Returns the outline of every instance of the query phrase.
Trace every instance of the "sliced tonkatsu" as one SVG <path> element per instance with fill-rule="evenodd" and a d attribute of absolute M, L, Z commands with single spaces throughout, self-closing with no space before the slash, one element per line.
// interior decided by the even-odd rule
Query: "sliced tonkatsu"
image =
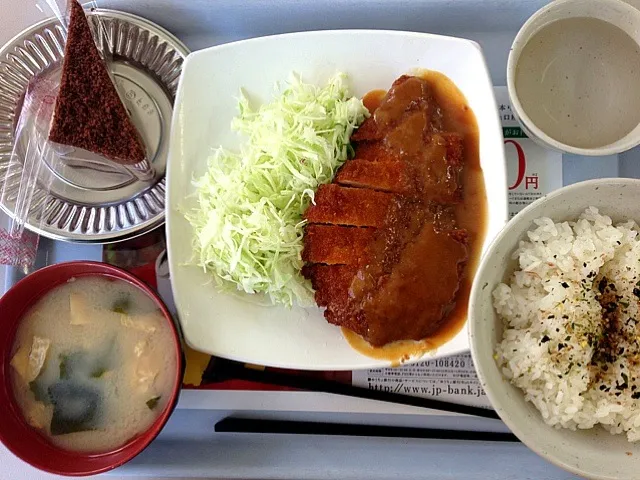
<path fill-rule="evenodd" d="M 305 245 L 302 254 L 302 258 L 305 262 L 332 265 L 358 265 L 366 263 L 369 259 L 367 253 L 368 246 L 374 240 L 375 228 L 368 228 L 350 227 L 331 225 L 311 224 L 306 227 L 305 234 Z"/>
<path fill-rule="evenodd" d="M 375 346 L 403 339 L 421 339 L 435 331 L 453 307 L 469 254 L 468 233 L 456 225 L 455 207 L 463 198 L 461 175 L 464 167 L 464 135 L 444 130 L 442 113 L 428 82 L 418 77 L 403 76 L 396 81 L 373 113 L 352 136 L 356 155 L 341 167 L 331 184 L 321 186 L 316 193 L 315 202 L 304 214 L 307 221 L 303 259 L 306 263 L 302 273 L 311 280 L 317 305 L 325 308 L 325 317 L 330 323 L 351 329 Z"/>
<path fill-rule="evenodd" d="M 360 189 L 343 187 L 336 184 L 325 184 L 320 186 L 315 195 L 315 203 L 309 206 L 303 217 L 311 224 L 315 223 L 364 227 L 381 227 L 384 223 L 387 212 L 394 198 L 392 194 L 365 189 Z"/>

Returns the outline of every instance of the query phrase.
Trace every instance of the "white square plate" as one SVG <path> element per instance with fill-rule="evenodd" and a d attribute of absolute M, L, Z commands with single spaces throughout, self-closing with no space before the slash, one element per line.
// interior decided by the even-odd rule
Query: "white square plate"
<path fill-rule="evenodd" d="M 271 99 L 276 82 L 285 82 L 292 72 L 300 73 L 304 81 L 320 84 L 340 70 L 348 74 L 353 94 L 360 96 L 374 89 L 388 89 L 396 78 L 418 68 L 436 70 L 448 76 L 465 95 L 476 116 L 480 131 L 480 154 L 489 202 L 487 242 L 495 236 L 507 220 L 506 178 L 503 142 L 492 86 L 481 49 L 473 41 L 427 34 L 392 31 L 343 30 L 298 33 L 258 38 L 214 47 L 193 53 L 186 59 L 175 103 L 167 177 L 168 189 L 167 234 L 172 286 L 184 336 L 188 344 L 195 349 L 226 358 L 263 365 L 312 370 L 347 370 L 387 366 L 389 362 L 366 357 L 351 349 L 338 327 L 327 324 L 319 307 L 310 309 L 258 306 L 219 292 L 200 268 L 188 265 L 192 255 L 193 231 L 180 212 L 194 205 L 189 197 L 193 192 L 192 179 L 205 173 L 211 150 L 221 145 L 229 149 L 237 148 L 241 139 L 230 130 L 230 122 L 237 113 L 237 96 L 242 87 L 254 99 L 264 102 Z M 444 356 L 467 350 L 469 345 L 466 325 L 454 338 L 430 355 Z"/>

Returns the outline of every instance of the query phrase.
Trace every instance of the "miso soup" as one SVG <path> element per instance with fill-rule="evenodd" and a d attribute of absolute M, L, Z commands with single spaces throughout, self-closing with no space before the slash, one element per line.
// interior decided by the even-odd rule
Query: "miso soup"
<path fill-rule="evenodd" d="M 177 361 L 172 330 L 152 299 L 142 291 L 127 282 L 96 277 L 80 277 L 55 288 L 35 304 L 20 322 L 13 349 L 12 364 L 14 394 L 25 418 L 31 426 L 40 430 L 56 445 L 67 450 L 101 452 L 116 449 L 149 427 L 165 408 L 172 394 Z"/>

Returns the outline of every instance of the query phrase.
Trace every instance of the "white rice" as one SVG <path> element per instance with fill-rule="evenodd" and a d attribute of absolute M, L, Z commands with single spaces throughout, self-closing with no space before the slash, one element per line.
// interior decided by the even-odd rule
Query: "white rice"
<path fill-rule="evenodd" d="M 504 336 L 496 351 L 496 359 L 504 375 L 510 382 L 524 391 L 526 399 L 536 406 L 547 424 L 571 429 L 587 429 L 599 424 L 612 433 L 626 433 L 629 441 L 640 441 L 640 329 L 638 325 L 640 296 L 640 227 L 632 220 L 614 226 L 610 217 L 599 214 L 596 208 L 590 207 L 574 222 L 554 223 L 549 217 L 535 220 L 536 228 L 528 232 L 528 241 L 521 241 L 513 257 L 519 261 L 519 269 L 509 279 L 508 284 L 500 284 L 493 292 L 495 310 L 504 322 Z M 617 299 L 615 306 L 619 321 L 607 328 L 600 301 L 602 284 L 615 284 Z"/>

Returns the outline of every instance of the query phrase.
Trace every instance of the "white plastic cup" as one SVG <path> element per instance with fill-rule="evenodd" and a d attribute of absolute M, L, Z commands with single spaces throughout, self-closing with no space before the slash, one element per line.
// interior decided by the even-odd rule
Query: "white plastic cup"
<path fill-rule="evenodd" d="M 588 156 L 602 156 L 620 153 L 628 150 L 640 144 L 640 124 L 623 137 L 609 144 L 591 148 L 582 148 L 563 143 L 553 138 L 534 123 L 522 106 L 521 99 L 528 92 L 519 92 L 516 88 L 516 72 L 523 49 L 532 38 L 543 28 L 557 21 L 569 18 L 588 17 L 600 19 L 621 29 L 625 32 L 640 46 L 640 10 L 620 0 L 557 0 L 550 3 L 538 11 L 525 23 L 516 36 L 509 55 L 507 69 L 507 84 L 513 111 L 525 132 L 530 138 L 543 146 L 566 153 Z M 638 95 L 640 95 L 640 71 L 638 77 Z"/>

